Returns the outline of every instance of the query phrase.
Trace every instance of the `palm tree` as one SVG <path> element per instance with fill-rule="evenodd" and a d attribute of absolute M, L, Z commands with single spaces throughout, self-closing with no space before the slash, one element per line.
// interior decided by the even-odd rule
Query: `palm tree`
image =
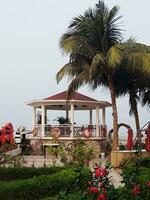
<path fill-rule="evenodd" d="M 141 140 L 140 123 L 137 105 L 140 101 L 141 99 L 141 95 L 143 95 L 143 102 L 147 100 L 148 91 L 148 89 L 146 94 L 145 92 L 146 88 L 150 85 L 147 80 L 149 80 L 150 76 L 149 74 L 150 70 L 150 47 L 139 43 L 137 43 L 131 39 L 124 43 L 124 45 L 127 50 L 125 55 L 120 66 L 115 73 L 114 78 L 114 83 L 117 95 L 117 96 L 124 95 L 124 97 L 127 93 L 129 96 L 130 111 L 129 113 L 134 115 L 135 119 L 136 129 L 138 141 L 138 145 L 140 146 L 141 144 Z M 144 97 L 144 93 L 145 95 L 145 100 Z"/>
<path fill-rule="evenodd" d="M 117 97 L 122 96 L 128 95 L 129 97 L 129 101 L 130 109 L 129 113 L 130 115 L 134 115 L 135 118 L 136 130 L 138 137 L 138 143 L 140 144 L 141 139 L 139 134 L 140 132 L 140 122 L 138 112 L 137 103 L 138 103 L 140 99 L 139 94 L 140 86 L 139 84 L 141 80 L 140 79 L 135 72 L 133 73 L 132 73 L 126 69 L 122 69 L 121 66 L 115 74 L 114 77 L 114 83 L 116 91 Z"/>
<path fill-rule="evenodd" d="M 100 0 L 96 5 L 95 9 L 89 9 L 82 15 L 75 17 L 68 28 L 68 30 L 61 38 L 60 43 L 60 47 L 63 53 L 69 55 L 70 60 L 65 66 L 61 68 L 57 75 L 57 81 L 59 82 L 63 77 L 67 75 L 71 80 L 69 87 L 68 96 L 69 98 L 73 91 L 79 89 L 77 88 L 87 83 L 92 84 L 93 73 L 94 74 L 98 72 L 99 77 L 104 75 L 107 81 L 110 92 L 113 114 L 113 149 L 116 149 L 118 145 L 118 116 L 116 102 L 116 96 L 113 79 L 113 75 L 118 67 L 122 60 L 124 48 L 120 43 L 122 39 L 121 29 L 119 27 L 118 20 L 122 17 L 118 16 L 119 8 L 116 6 L 109 10 L 103 1 Z M 103 79 L 99 78 L 99 84 L 103 86 Z M 92 75 L 89 77 L 89 73 Z"/>

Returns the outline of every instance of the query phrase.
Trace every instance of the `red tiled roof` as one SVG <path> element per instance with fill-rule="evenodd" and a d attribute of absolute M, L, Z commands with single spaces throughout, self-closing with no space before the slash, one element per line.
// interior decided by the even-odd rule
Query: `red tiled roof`
<path fill-rule="evenodd" d="M 59 93 L 55 95 L 42 99 L 44 100 L 66 100 L 67 91 L 65 91 L 60 93 Z M 81 94 L 77 92 L 75 92 L 72 99 L 73 100 L 88 101 L 98 101 L 94 99 L 87 96 Z"/>

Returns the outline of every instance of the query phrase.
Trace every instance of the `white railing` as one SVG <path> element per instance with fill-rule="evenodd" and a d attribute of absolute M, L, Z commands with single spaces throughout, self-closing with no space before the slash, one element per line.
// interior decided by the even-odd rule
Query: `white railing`
<path fill-rule="evenodd" d="M 63 125 L 59 124 L 61 125 L 45 125 L 45 137 L 52 137 L 52 134 L 53 128 L 58 128 L 60 130 L 61 136 L 62 137 L 70 137 L 72 128 L 72 125 L 70 124 L 61 124 Z M 74 124 L 73 128 L 74 132 L 73 130 L 73 136 L 76 137 L 84 137 L 84 133 L 87 128 L 91 133 L 93 135 L 90 137 L 96 137 L 96 125 L 80 125 Z M 40 137 L 42 132 L 42 128 L 41 125 L 36 125 L 36 128 L 35 128 L 37 131 L 37 136 Z M 100 134 L 98 135 L 101 136 L 101 132 L 103 131 L 99 130 Z"/>

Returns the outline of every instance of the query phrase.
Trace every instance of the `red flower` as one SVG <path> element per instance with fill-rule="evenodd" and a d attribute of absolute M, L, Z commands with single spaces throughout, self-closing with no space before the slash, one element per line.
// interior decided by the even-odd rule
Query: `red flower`
<path fill-rule="evenodd" d="M 97 178 L 101 176 L 101 169 L 100 168 L 96 168 L 95 171 L 95 175 Z"/>
<path fill-rule="evenodd" d="M 132 190 L 132 194 L 135 196 L 141 193 L 141 189 L 140 186 L 136 185 L 138 186 L 134 186 L 134 188 Z"/>
<path fill-rule="evenodd" d="M 106 195 L 102 194 L 100 194 L 98 198 L 95 200 L 107 200 Z"/>
<path fill-rule="evenodd" d="M 99 192 L 99 189 L 96 187 L 90 187 L 89 190 L 90 192 L 97 193 Z"/>
<path fill-rule="evenodd" d="M 107 169 L 103 168 L 101 170 L 101 176 L 106 176 L 106 170 Z"/>
<path fill-rule="evenodd" d="M 150 190 L 150 180 L 149 182 L 148 180 L 147 185 L 149 188 Z"/>

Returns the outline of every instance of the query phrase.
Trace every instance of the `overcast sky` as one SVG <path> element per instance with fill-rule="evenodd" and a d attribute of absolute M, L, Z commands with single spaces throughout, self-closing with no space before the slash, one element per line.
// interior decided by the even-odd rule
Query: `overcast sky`
<path fill-rule="evenodd" d="M 31 108 L 25 104 L 29 100 L 43 98 L 65 90 L 67 89 L 67 81 L 62 81 L 58 86 L 55 77 L 57 71 L 68 61 L 68 57 L 63 57 L 59 49 L 59 42 L 60 36 L 64 33 L 73 17 L 84 12 L 88 8 L 93 6 L 99 1 L 93 0 L 62 0 L 57 1 L 51 0 L 0 0 L 0 67 L 1 71 L 0 82 L 0 126 L 7 122 L 11 121 L 14 124 L 15 128 L 21 125 L 24 125 L 29 128 L 31 127 Z M 116 5 L 120 5 L 120 13 L 123 17 L 122 19 L 125 39 L 133 36 L 140 42 L 150 45 L 150 26 L 149 22 L 150 16 L 150 2 L 146 0 L 139 1 L 135 0 L 104 0 L 109 7 Z M 128 98 L 120 98 L 118 101 L 119 122 L 125 122 L 134 127 L 134 119 L 129 117 L 128 112 Z M 109 91 L 108 90 L 100 88 L 93 93 L 89 88 L 85 87 L 79 90 L 79 92 L 97 99 L 110 101 Z M 150 114 L 146 108 L 140 108 L 139 106 L 141 123 L 142 125 L 150 119 Z M 108 127 L 111 128 L 112 120 L 111 109 L 108 109 L 107 118 Z M 84 121 L 82 117 L 81 121 L 82 123 Z"/>

